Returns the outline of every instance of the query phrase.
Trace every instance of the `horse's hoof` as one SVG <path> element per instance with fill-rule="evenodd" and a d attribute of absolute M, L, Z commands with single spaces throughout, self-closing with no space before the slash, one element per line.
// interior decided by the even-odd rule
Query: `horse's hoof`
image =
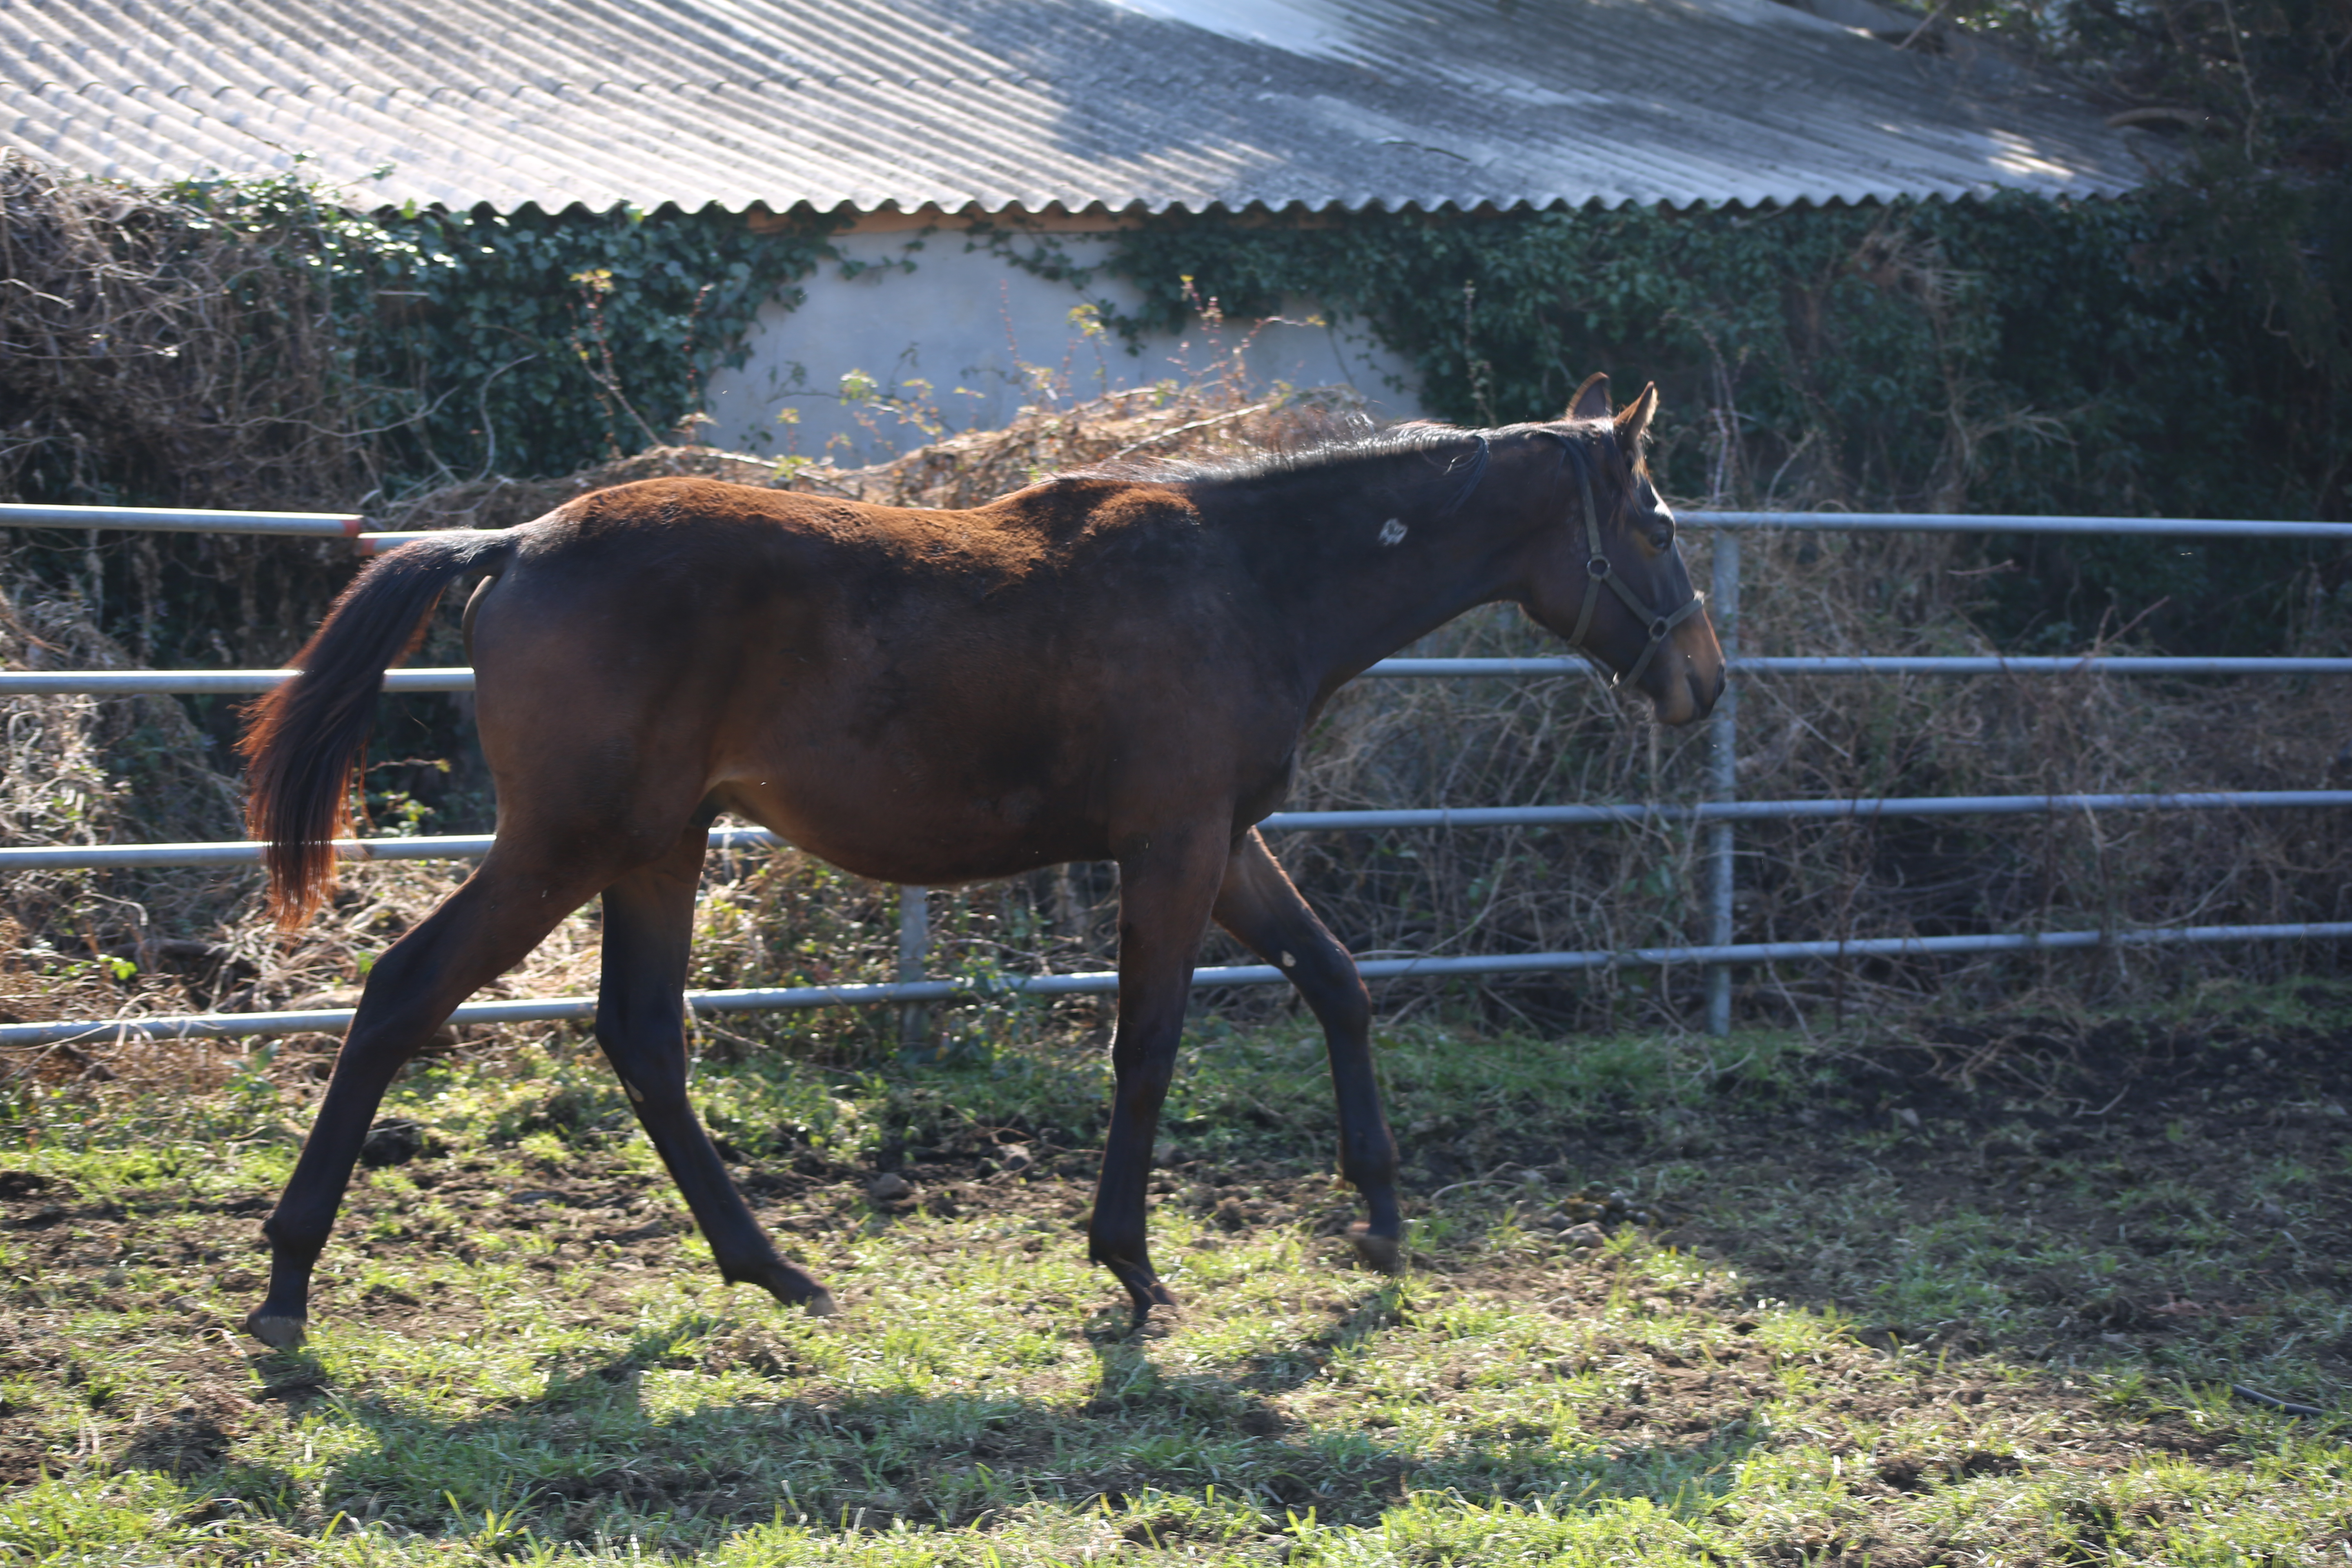
<path fill-rule="evenodd" d="M 273 1350 L 286 1352 L 299 1348 L 305 1342 L 307 1321 L 304 1317 L 268 1313 L 257 1310 L 247 1317 L 244 1326 L 248 1333 Z"/>
<path fill-rule="evenodd" d="M 1154 1281 L 1149 1300 L 1131 1298 L 1131 1316 L 1128 1331 L 1129 1335 L 1141 1335 L 1152 1330 L 1157 1311 L 1158 1333 L 1164 1334 L 1170 1331 L 1174 1315 L 1181 1312 L 1181 1305 L 1171 1291 Z"/>
<path fill-rule="evenodd" d="M 721 1267 L 721 1277 L 730 1284 L 750 1283 L 768 1291 L 782 1306 L 805 1308 L 812 1316 L 834 1316 L 839 1310 L 829 1291 L 804 1271 L 781 1258 L 772 1256 L 741 1267 Z"/>
<path fill-rule="evenodd" d="M 1181 1304 L 1173 1293 L 1156 1278 L 1146 1277 L 1141 1282 L 1121 1279 L 1127 1288 L 1131 1308 L 1129 1332 L 1139 1332 L 1150 1322 L 1155 1308 L 1164 1308 L 1173 1311 L 1181 1310 Z"/>
<path fill-rule="evenodd" d="M 1360 1223 L 1350 1228 L 1349 1236 L 1361 1264 L 1382 1274 L 1394 1275 L 1402 1271 L 1402 1251 L 1400 1238 L 1374 1234 L 1367 1226 Z"/>

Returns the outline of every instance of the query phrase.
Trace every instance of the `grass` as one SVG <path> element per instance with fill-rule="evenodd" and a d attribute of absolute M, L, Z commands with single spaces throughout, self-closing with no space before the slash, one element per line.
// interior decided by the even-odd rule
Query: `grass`
<path fill-rule="evenodd" d="M 1452 1563 L 2321 1563 L 2352 1553 L 2352 1449 L 2340 1407 L 2351 1352 L 2351 993 L 2212 993 L 2179 1012 L 2078 1025 L 2000 1019 L 1911 1035 L 1528 1041 L 1415 1025 L 1391 1033 L 1384 1065 L 1414 1193 L 1413 1268 L 1395 1280 L 1349 1268 L 1318 1043 L 1297 1028 L 1196 1027 L 1170 1117 L 1153 1225 L 1159 1260 L 1185 1307 L 1132 1337 L 1109 1278 L 1084 1264 L 1082 1226 L 1104 1084 L 1098 1052 L 1075 1038 L 934 1064 L 704 1063 L 698 1089 L 761 1215 L 842 1297 L 843 1317 L 809 1321 L 721 1284 L 608 1077 L 561 1038 L 423 1066 L 396 1089 L 380 1166 L 363 1171 L 321 1273 L 309 1351 L 273 1355 L 235 1332 L 261 1278 L 255 1225 L 291 1163 L 316 1059 L 256 1057 L 202 1094 L 123 1081 L 20 1086 L 0 1127 L 0 1563 L 1061 1563 L 1100 1559 L 1410 1565 Z M 2232 1384 L 2332 1412 L 2301 1418 L 2231 1394 Z M 911 1195 L 877 1204 L 864 1184 L 880 1168 L 907 1175 Z"/>

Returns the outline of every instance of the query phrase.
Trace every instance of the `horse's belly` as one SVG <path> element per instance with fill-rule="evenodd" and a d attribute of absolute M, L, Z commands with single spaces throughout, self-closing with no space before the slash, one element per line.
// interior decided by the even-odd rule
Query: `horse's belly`
<path fill-rule="evenodd" d="M 1108 858 L 1108 847 L 1100 823 L 1088 821 L 1082 802 L 1055 798 L 1043 789 L 1016 789 L 994 797 L 944 798 L 937 792 L 840 778 L 829 780 L 730 781 L 718 791 L 722 806 L 763 825 L 789 843 L 853 874 L 888 882 L 944 886 L 1002 878 L 1063 862 Z"/>

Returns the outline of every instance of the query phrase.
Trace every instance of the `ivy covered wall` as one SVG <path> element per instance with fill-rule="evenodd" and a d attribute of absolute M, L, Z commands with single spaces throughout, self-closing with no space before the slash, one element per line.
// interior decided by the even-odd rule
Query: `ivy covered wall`
<path fill-rule="evenodd" d="M 2026 196 L 1823 209 L 1338 215 L 1302 227 L 1198 218 L 1156 220 L 1127 234 L 1106 268 L 1144 291 L 1146 306 L 1108 319 L 1130 335 L 1181 321 L 1191 290 L 1244 318 L 1298 293 L 1365 321 L 1415 365 L 1425 404 L 1461 422 L 1555 417 L 1579 379 L 1596 369 L 1664 390 L 1660 460 L 1673 493 L 1727 505 L 2303 519 L 2347 516 L 2348 360 L 2326 289 L 2298 290 L 2264 262 L 2295 216 L 2214 213 L 2210 196 L 2168 185 L 2132 200 L 2065 205 Z M 2273 639 L 2294 596 L 2344 589 L 2345 552 L 2280 543 L 2178 548 L 2126 540 L 2031 542 L 1991 539 L 1989 558 L 2017 563 L 1990 579 L 1996 632 L 2034 647 L 2075 647 L 2105 618 L 2186 649 L 2252 649 Z"/>
<path fill-rule="evenodd" d="M 716 368 L 742 362 L 745 335 L 764 303 L 799 304 L 799 283 L 819 266 L 836 220 L 810 216 L 754 228 L 743 216 L 721 210 L 545 214 L 533 207 L 503 216 L 483 208 L 463 215 L 437 211 L 380 216 L 382 240 L 359 258 L 352 285 L 371 294 L 375 309 L 355 312 L 366 380 L 415 405 L 418 415 L 387 433 L 387 464 L 397 472 L 556 474 L 677 437 L 681 419 L 699 410 L 702 384 Z"/>

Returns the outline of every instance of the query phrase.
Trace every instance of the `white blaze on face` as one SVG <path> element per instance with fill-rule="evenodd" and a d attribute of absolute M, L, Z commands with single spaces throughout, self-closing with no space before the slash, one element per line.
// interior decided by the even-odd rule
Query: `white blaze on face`
<path fill-rule="evenodd" d="M 1380 543 L 1384 546 L 1392 546 L 1399 543 L 1406 537 L 1407 529 L 1398 518 L 1391 518 L 1384 522 L 1378 536 Z"/>

